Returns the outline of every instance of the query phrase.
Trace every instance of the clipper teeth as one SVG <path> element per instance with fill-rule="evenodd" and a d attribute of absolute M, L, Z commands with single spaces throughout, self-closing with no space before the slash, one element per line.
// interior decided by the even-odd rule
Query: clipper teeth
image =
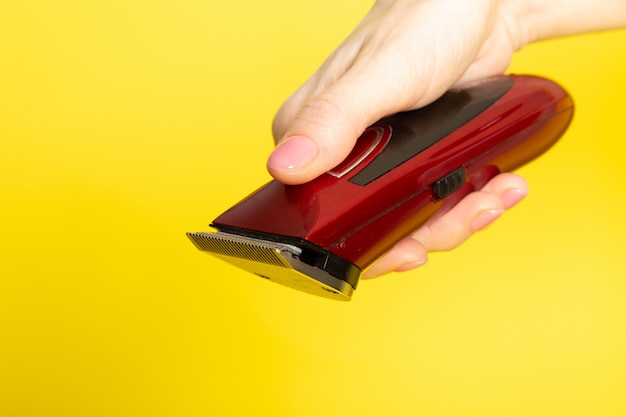
<path fill-rule="evenodd" d="M 239 258 L 271 265 L 290 268 L 290 264 L 285 260 L 284 256 L 289 255 L 293 256 L 301 253 L 300 249 L 294 246 L 279 243 L 253 239 L 222 233 L 195 232 L 197 233 L 186 233 L 199 250 L 211 252 L 215 254 Z"/>
<path fill-rule="evenodd" d="M 214 233 L 210 232 L 190 232 L 186 234 L 198 249 L 263 278 L 309 293 L 338 300 L 350 300 L 354 288 L 350 282 L 332 275 L 322 267 L 307 263 L 302 259 L 303 249 L 290 244 L 271 241 L 218 231 Z M 350 264 L 351 268 L 346 271 L 353 274 L 361 272 Z"/>

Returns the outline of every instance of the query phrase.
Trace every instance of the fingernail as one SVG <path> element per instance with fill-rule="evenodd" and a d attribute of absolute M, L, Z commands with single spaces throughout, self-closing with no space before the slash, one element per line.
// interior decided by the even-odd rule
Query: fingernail
<path fill-rule="evenodd" d="M 476 217 L 472 222 L 470 226 L 470 232 L 476 232 L 485 228 L 503 214 L 505 210 L 484 210 L 476 216 Z"/>
<path fill-rule="evenodd" d="M 307 165 L 317 156 L 318 148 L 316 144 L 310 139 L 304 136 L 294 136 L 280 143 L 270 156 L 268 160 L 268 167 L 277 171 L 292 171 L 302 169 Z"/>
<path fill-rule="evenodd" d="M 501 198 L 503 202 L 505 209 L 508 209 L 516 205 L 528 195 L 528 189 L 512 189 L 506 191 Z"/>
<path fill-rule="evenodd" d="M 425 265 L 428 261 L 427 257 L 426 259 L 414 262 L 411 262 L 403 265 L 399 267 L 394 270 L 396 272 L 403 272 L 411 270 Z"/>

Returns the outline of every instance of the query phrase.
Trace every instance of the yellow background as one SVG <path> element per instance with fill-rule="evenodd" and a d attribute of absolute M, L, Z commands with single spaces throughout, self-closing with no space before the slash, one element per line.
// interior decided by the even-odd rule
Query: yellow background
<path fill-rule="evenodd" d="M 195 250 L 183 232 L 201 230 L 225 209 L 270 178 L 263 167 L 271 148 L 270 121 L 279 104 L 318 66 L 368 10 L 370 2 L 266 0 L 262 2 L 166 1 L 6 1 L 0 8 L 0 416 L 482 416 L 626 416 L 626 173 L 625 116 L 626 32 L 582 36 L 532 45 L 516 56 L 510 71 L 544 75 L 565 85 L 577 102 L 575 121 L 561 142 L 543 158 L 520 170 L 531 183 L 531 196 L 520 206 L 456 251 L 432 255 L 430 264 L 419 270 L 362 283 L 350 304 L 316 298 L 260 280 Z"/>

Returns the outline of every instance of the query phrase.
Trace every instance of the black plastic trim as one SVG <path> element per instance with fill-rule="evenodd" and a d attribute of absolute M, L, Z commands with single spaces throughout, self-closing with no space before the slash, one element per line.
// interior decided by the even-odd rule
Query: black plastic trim
<path fill-rule="evenodd" d="M 346 282 L 356 290 L 357 285 L 362 272 L 359 268 L 350 262 L 306 240 L 302 239 L 260 232 L 214 224 L 209 225 L 222 232 L 246 237 L 296 246 L 302 250 L 299 260 L 304 263 L 324 271 L 330 275 L 336 278 Z"/>
<path fill-rule="evenodd" d="M 431 104 L 418 110 L 400 113 L 383 119 L 376 124 L 386 124 L 392 127 L 392 135 L 389 142 L 379 155 L 351 179 L 350 182 L 364 186 L 375 180 L 438 142 L 474 118 L 492 105 L 505 94 L 512 86 L 514 82 L 511 77 L 495 77 L 464 89 L 450 91 Z"/>

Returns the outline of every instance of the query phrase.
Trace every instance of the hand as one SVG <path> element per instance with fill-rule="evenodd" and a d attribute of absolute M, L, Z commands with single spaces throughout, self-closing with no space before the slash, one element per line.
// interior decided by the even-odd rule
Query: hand
<path fill-rule="evenodd" d="M 365 271 L 362 278 L 372 278 L 383 275 L 392 271 L 403 272 L 424 265 L 428 260 L 428 252 L 454 249 L 478 231 L 486 227 L 498 218 L 508 209 L 514 206 L 527 195 L 528 189 L 526 181 L 518 175 L 510 173 L 504 173 L 493 178 L 479 191 L 472 192 L 451 208 L 442 215 L 436 215 L 430 219 L 414 233 L 400 241 L 391 250 Z"/>
<path fill-rule="evenodd" d="M 506 12 L 505 7 L 496 0 L 469 0 L 461 2 L 453 0 L 422 1 L 414 0 L 378 1 L 342 45 L 333 53 L 315 74 L 284 103 L 274 120 L 273 131 L 279 145 L 268 160 L 268 169 L 275 178 L 283 183 L 297 184 L 309 181 L 337 165 L 348 155 L 356 140 L 365 128 L 384 116 L 400 111 L 418 108 L 430 103 L 443 94 L 449 88 L 503 72 L 508 66 L 513 53 L 519 46 L 517 24 Z"/>
<path fill-rule="evenodd" d="M 508 2 L 492 0 L 469 0 L 461 2 L 454 0 L 388 0 L 378 2 L 353 32 L 310 79 L 285 102 L 275 118 L 273 128 L 278 145 L 268 161 L 268 169 L 277 180 L 289 184 L 304 183 L 333 168 L 346 157 L 365 128 L 384 116 L 405 110 L 419 108 L 435 100 L 449 88 L 503 72 L 507 67 L 514 51 L 523 45 L 521 31 Z M 426 263 L 428 251 L 452 249 L 521 200 L 527 193 L 526 181 L 514 174 L 503 174 L 494 178 L 481 190 L 467 196 L 449 212 L 431 220 L 412 235 L 404 239 L 366 272 L 365 277 L 381 275 L 393 270 L 403 271 Z"/>

